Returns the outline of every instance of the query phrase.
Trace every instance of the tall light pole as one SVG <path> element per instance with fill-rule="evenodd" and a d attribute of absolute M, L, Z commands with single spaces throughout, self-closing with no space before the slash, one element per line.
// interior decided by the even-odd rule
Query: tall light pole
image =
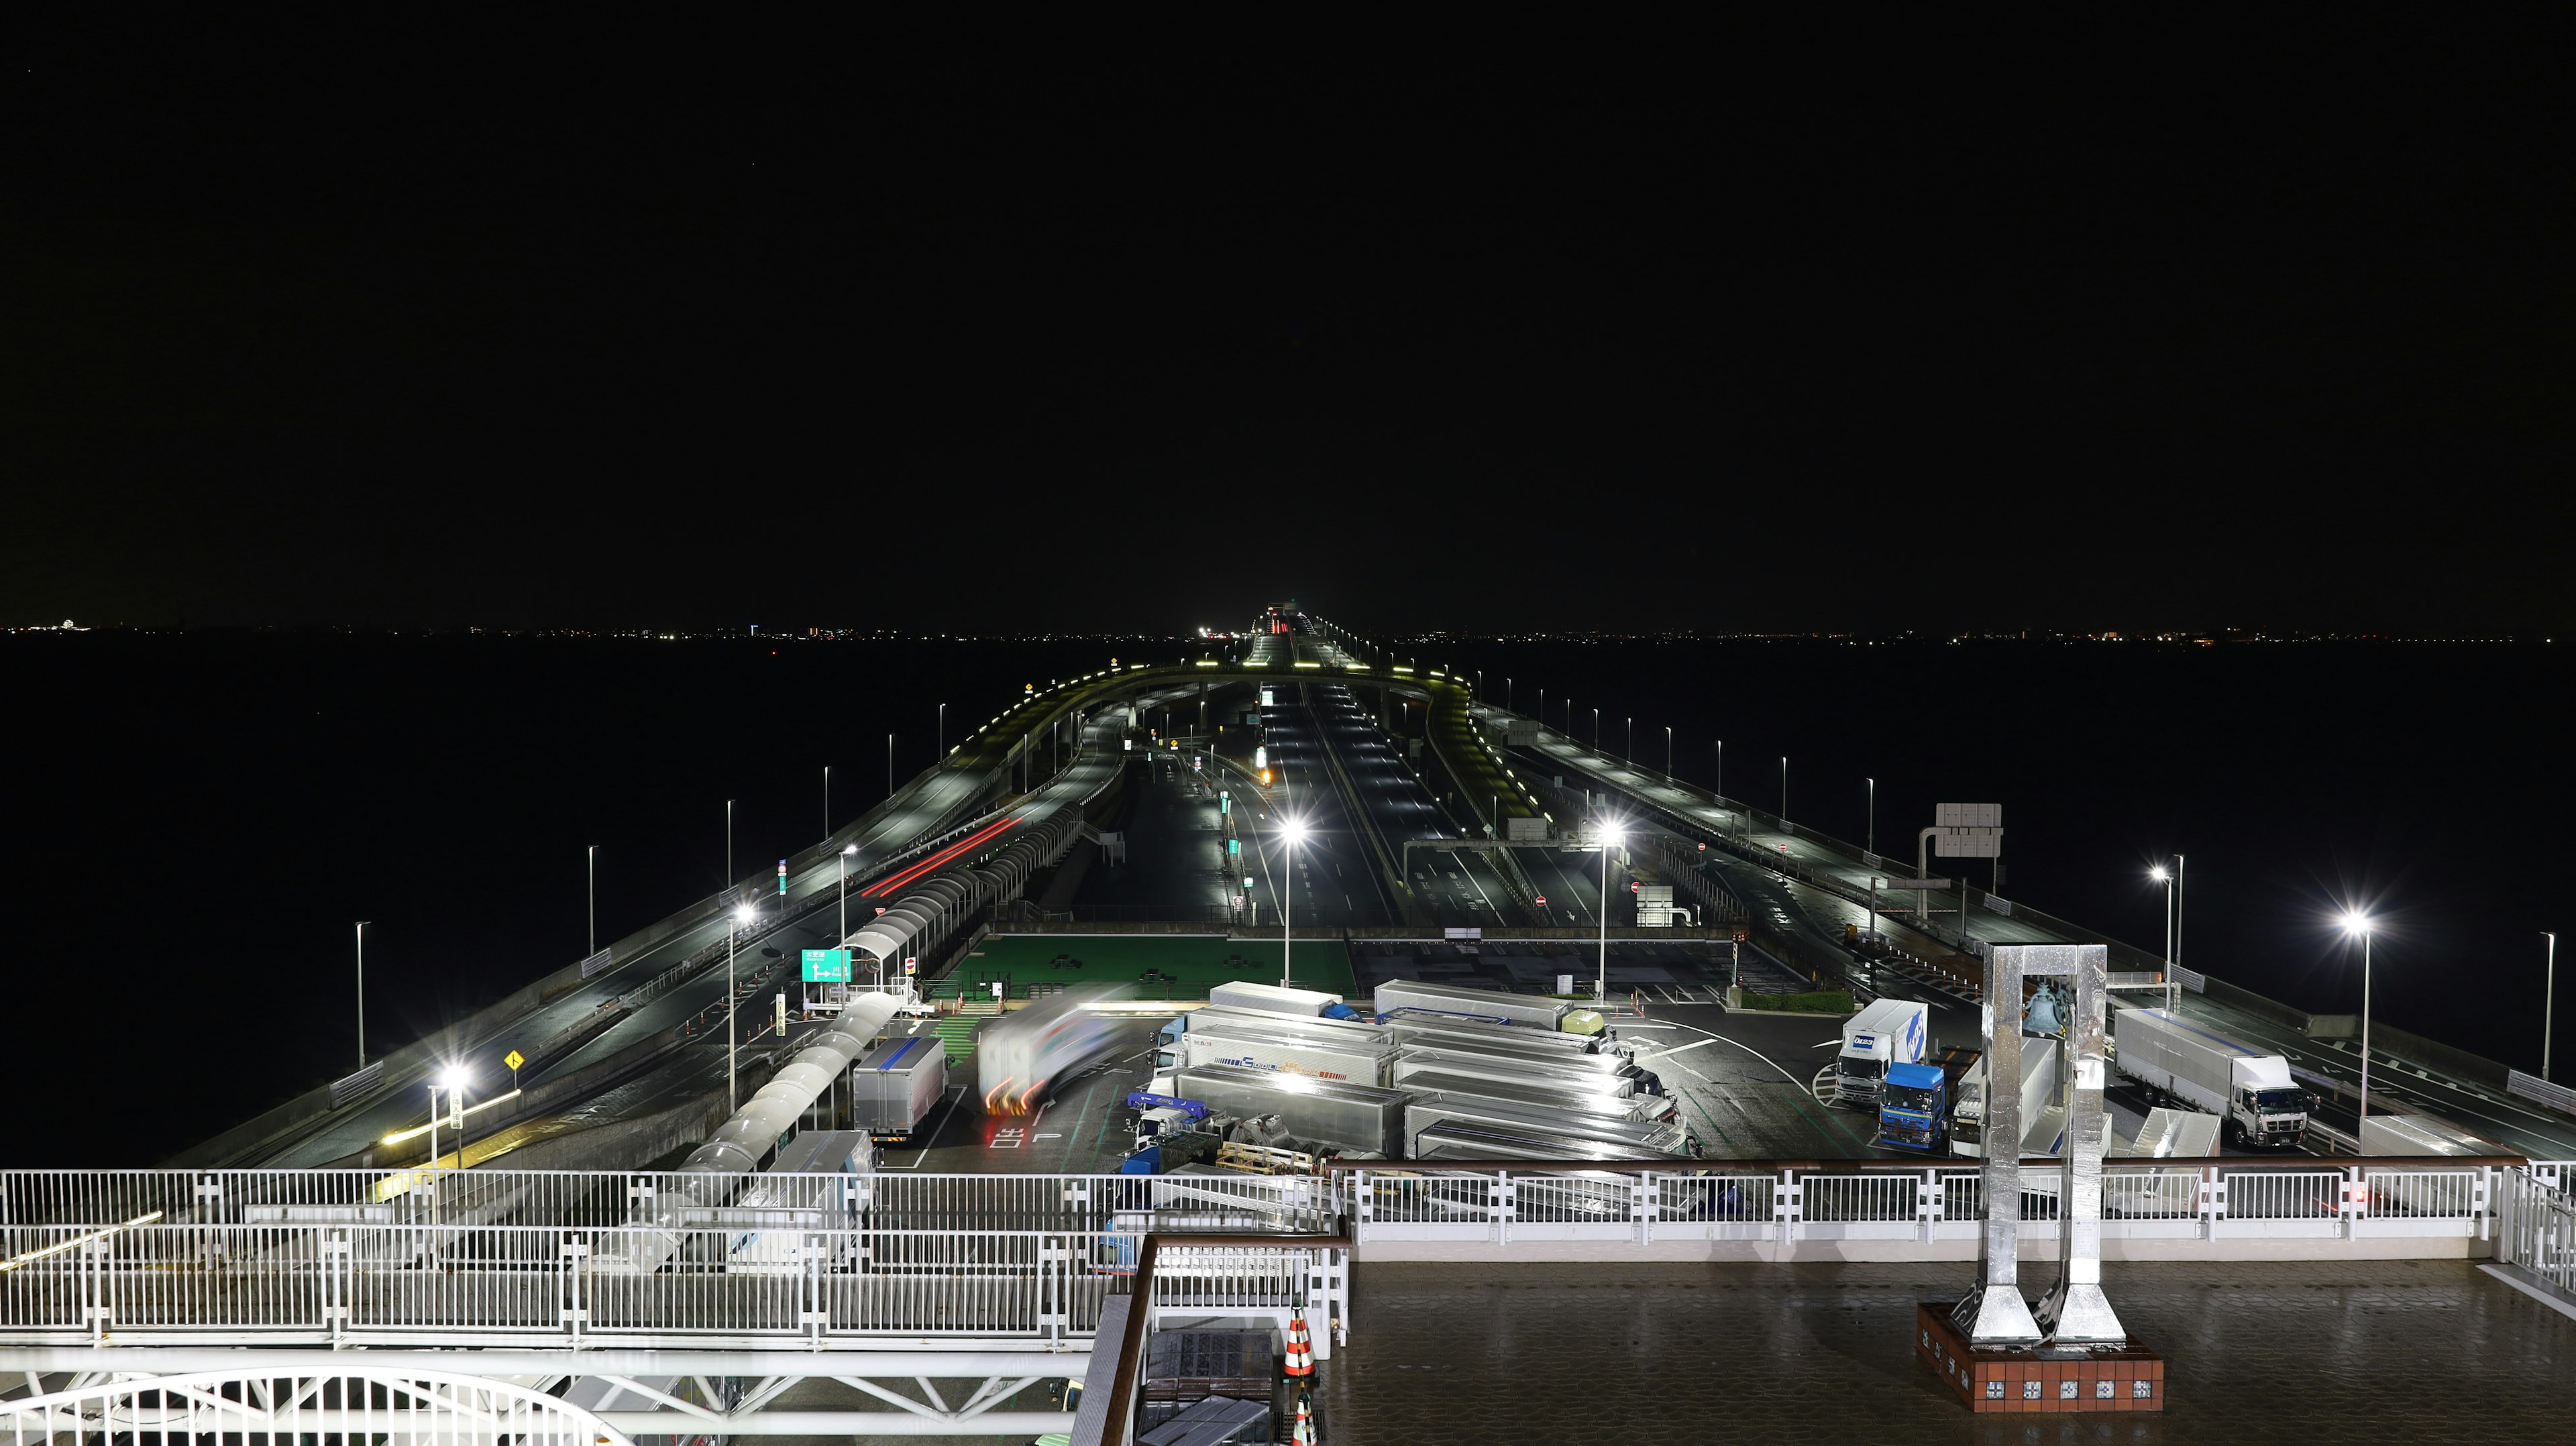
<path fill-rule="evenodd" d="M 588 943 L 587 954 L 596 955 L 596 909 L 595 905 L 596 853 L 596 844 L 586 847 Z"/>
<path fill-rule="evenodd" d="M 1865 851 L 1874 856 L 1875 784 L 1874 778 L 1870 778 L 1866 780 L 1868 788 L 1867 817 Z"/>
<path fill-rule="evenodd" d="M 1592 709 L 1595 722 L 1594 747 L 1596 752 L 1600 751 L 1601 741 L 1600 731 L 1601 710 L 1598 706 Z"/>
<path fill-rule="evenodd" d="M 887 796 L 890 802 L 894 795 L 894 754 L 896 735 L 891 732 L 888 736 L 887 759 L 888 791 Z"/>
<path fill-rule="evenodd" d="M 737 986 L 736 965 L 738 933 L 741 927 L 750 921 L 753 912 L 749 904 L 737 908 L 729 919 L 728 942 L 728 991 L 726 1003 L 728 1092 L 729 1111 L 738 1110 L 736 1079 L 736 990 Z"/>
<path fill-rule="evenodd" d="M 1674 729 L 1668 725 L 1665 729 L 1667 736 L 1667 767 L 1665 771 L 1665 777 L 1669 780 L 1673 777 L 1674 757 Z"/>
<path fill-rule="evenodd" d="M 1605 822 L 1599 826 L 1601 884 L 1599 964 L 1596 985 L 1596 1002 L 1607 1005 L 1606 974 L 1608 917 L 1607 912 L 1608 884 L 1611 865 L 1611 850 L 1621 841 L 1622 833 L 1615 823 Z"/>
<path fill-rule="evenodd" d="M 2186 876 L 2184 856 L 2178 853 L 2175 857 L 2175 883 L 2174 892 L 2172 957 L 2169 964 L 2174 968 L 2180 968 L 2180 952 L 2183 936 Z"/>
<path fill-rule="evenodd" d="M 822 837 L 828 839 L 832 832 L 829 820 L 831 815 L 830 802 L 830 766 L 826 765 L 823 768 L 823 824 Z"/>
<path fill-rule="evenodd" d="M 2360 936 L 2364 949 L 2364 991 L 2361 1020 L 2361 1062 L 2357 1127 L 2366 1126 L 2368 1098 L 2370 1000 L 2371 990 L 2371 933 L 2373 921 L 2367 916 L 2358 912 L 2348 912 L 2342 920 L 2346 933 Z"/>
<path fill-rule="evenodd" d="M 2540 996 L 2540 1077 L 2547 1081 L 2550 1076 L 2550 1033 L 2558 1024 L 2558 937 L 2553 933 L 2542 933 L 2550 942 L 2550 971 Z"/>
<path fill-rule="evenodd" d="M 359 1067 L 362 1071 L 366 1064 L 366 1052 L 364 1046 L 363 942 L 363 931 L 368 921 L 358 921 L 356 928 L 357 1039 Z"/>
<path fill-rule="evenodd" d="M 1623 761 L 1633 762 L 1634 728 L 1633 714 L 1626 717 L 1626 744 Z"/>
<path fill-rule="evenodd" d="M 853 843 L 846 846 L 836 857 L 839 864 L 839 883 L 838 946 L 845 947 L 848 936 L 846 924 L 846 877 L 847 859 L 857 852 L 857 845 Z"/>
<path fill-rule="evenodd" d="M 726 803 L 726 865 L 724 887 L 729 892 L 734 886 L 736 881 L 734 873 L 733 854 L 733 821 L 735 800 L 728 799 Z"/>
<path fill-rule="evenodd" d="M 937 705 L 937 718 L 935 740 L 935 765 L 945 757 L 944 738 L 944 715 L 947 704 L 943 702 Z"/>
<path fill-rule="evenodd" d="M 1781 767 L 1781 797 L 1780 820 L 1785 830 L 1788 824 L 1788 801 L 1789 759 L 1784 756 L 1780 759 Z"/>
<path fill-rule="evenodd" d="M 1283 966 L 1281 988 L 1291 987 L 1292 972 L 1290 962 L 1293 939 L 1290 929 L 1290 905 L 1294 879 L 1294 848 L 1304 837 L 1306 830 L 1301 820 L 1283 819 L 1281 828 L 1283 864 L 1280 887 L 1280 903 L 1283 933 Z"/>
<path fill-rule="evenodd" d="M 2163 886 L 2165 922 L 2164 960 L 2169 1010 L 2172 1006 L 2174 995 L 2173 959 L 2174 921 L 2172 877 L 2161 864 L 2150 868 L 2149 877 Z"/>

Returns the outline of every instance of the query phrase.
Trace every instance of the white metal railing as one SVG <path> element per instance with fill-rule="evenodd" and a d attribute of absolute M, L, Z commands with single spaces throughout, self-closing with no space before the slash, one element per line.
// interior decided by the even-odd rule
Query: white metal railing
<path fill-rule="evenodd" d="M 1359 1169 L 1344 1176 L 1347 1218 L 1356 1246 L 1401 1241 L 1443 1241 L 1503 1245 L 1584 1239 L 1642 1244 L 1660 1241 L 1936 1241 L 1972 1239 L 1984 1212 L 1982 1179 L 1975 1166 L 1944 1165 L 1913 1169 L 1824 1171 L 1796 1166 L 1757 1173 L 1652 1171 Z M 2348 1239 L 2395 1236 L 2492 1238 L 2499 1180 L 2508 1174 L 2564 1199 L 2541 1172 L 2491 1165 L 2444 1167 L 2428 1159 L 2425 1168 L 2392 1168 L 2383 1161 L 2322 1169 L 2109 1161 L 2102 1180 L 2104 1239 Z M 2032 1166 L 2025 1170 L 2019 1212 L 2027 1223 L 2058 1219 L 2058 1171 Z"/>
<path fill-rule="evenodd" d="M 0 1344 L 149 1339 L 288 1343 L 779 1340 L 886 1334 L 1062 1339 L 1091 1331 L 1108 1281 L 1129 1271 L 1145 1232 L 1317 1233 L 1337 1222 L 1336 1182 L 1311 1176 L 771 1175 L 732 1177 L 714 1197 L 681 1195 L 669 1173 L 410 1171 L 116 1171 L 0 1173 Z M 1226 1293 L 1295 1303 L 1282 1289 L 1238 1280 Z M 643 1274 L 629 1262 L 650 1259 L 670 1264 Z"/>
<path fill-rule="evenodd" d="M 470 1443 L 511 1442 L 523 1446 L 622 1446 L 630 1439 L 587 1410 L 522 1383 L 352 1361 L 347 1368 L 326 1373 L 264 1369 L 252 1361 L 237 1369 L 118 1379 L 47 1392 L 31 1376 L 34 1394 L 0 1402 L 0 1440 L 15 1446 L 89 1440 L 303 1441 L 330 1438 L 422 1446 L 466 1446 Z"/>
<path fill-rule="evenodd" d="M 2576 1292 L 2576 1202 L 2563 1187 L 2541 1178 L 2537 1172 L 2514 1171 L 2496 1182 L 2495 1194 L 2498 1206 L 2497 1259 L 2535 1274 L 2562 1291 Z"/>

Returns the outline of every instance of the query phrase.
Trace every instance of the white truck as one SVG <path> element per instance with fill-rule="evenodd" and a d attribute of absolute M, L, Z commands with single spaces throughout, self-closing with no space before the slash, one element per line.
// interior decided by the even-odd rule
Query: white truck
<path fill-rule="evenodd" d="M 1842 1025 L 1842 1044 L 1835 1063 L 1836 1104 L 1877 1110 L 1882 1082 L 1890 1065 L 1920 1063 L 1928 1048 L 1928 1006 L 1923 1002 L 1882 998 L 1865 1007 Z"/>
<path fill-rule="evenodd" d="M 2062 1042 L 2050 1037 L 2024 1036 L 2021 1041 L 2022 1084 L 2019 1115 L 2022 1129 L 2021 1158 L 2057 1158 L 2062 1155 L 2065 1111 L 2059 1083 Z M 1987 1083 L 1987 1060 L 1981 1057 L 1964 1076 L 1953 1112 L 1950 1145 L 1953 1154 L 1980 1159 L 1984 1156 Z"/>
<path fill-rule="evenodd" d="M 2113 1018 L 2114 1055 L 2119 1073 L 2187 1105 L 2222 1118 L 2226 1140 L 2241 1146 L 2266 1149 L 2297 1149 L 2304 1135 L 2311 1102 L 2308 1093 L 2294 1083 L 2285 1058 L 2227 1038 L 2164 1009 L 2135 1008 L 2118 1011 Z"/>

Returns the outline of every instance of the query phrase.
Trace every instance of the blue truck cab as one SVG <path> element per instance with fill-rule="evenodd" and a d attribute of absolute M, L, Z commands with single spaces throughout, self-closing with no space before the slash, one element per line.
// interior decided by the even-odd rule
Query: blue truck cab
<path fill-rule="evenodd" d="M 1878 1144 L 1931 1152 L 1943 1146 L 1949 1114 L 1945 1076 L 1940 1068 L 1922 1064 L 1897 1064 L 1889 1066 L 1882 1085 Z"/>
<path fill-rule="evenodd" d="M 1884 1077 L 1880 1103 L 1877 1145 L 1935 1153 L 1948 1149 L 1953 1115 L 1963 1077 L 1981 1055 L 1977 1049 L 1956 1047 L 1944 1050 L 1934 1062 L 1891 1064 Z"/>

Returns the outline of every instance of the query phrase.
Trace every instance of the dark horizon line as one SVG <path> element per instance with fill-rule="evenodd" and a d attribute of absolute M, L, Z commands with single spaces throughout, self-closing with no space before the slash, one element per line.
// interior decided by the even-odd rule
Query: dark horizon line
<path fill-rule="evenodd" d="M 1616 628 L 1544 629 L 1475 632 L 1429 629 L 1358 638 L 1377 647 L 1543 642 L 1916 644 L 2003 643 L 2151 643 L 2175 645 L 2270 642 L 2427 643 L 2474 645 L 2554 644 L 2554 634 L 2532 629 L 2345 630 L 2293 627 L 2238 626 L 2218 628 L 1991 628 L 1870 630 L 1856 629 L 1625 630 Z M 1088 641 L 1160 643 L 1209 641 L 1211 635 L 1194 630 L 1170 632 L 1111 629 L 945 632 L 915 628 L 809 625 L 777 629 L 748 624 L 717 627 L 638 624 L 603 626 L 551 625 L 276 623 L 162 624 L 65 623 L 0 625 L 0 634 L 260 635 L 378 637 L 560 637 L 664 641 L 794 641 L 1009 642 Z"/>

